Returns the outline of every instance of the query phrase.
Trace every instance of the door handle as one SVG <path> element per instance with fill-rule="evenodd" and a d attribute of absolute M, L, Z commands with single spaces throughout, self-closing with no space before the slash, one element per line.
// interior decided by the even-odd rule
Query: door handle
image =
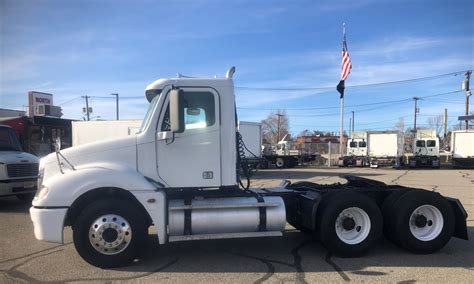
<path fill-rule="evenodd" d="M 162 132 L 157 132 L 156 139 L 158 141 L 166 140 L 175 138 L 174 137 L 174 133 L 171 131 L 160 131 Z"/>

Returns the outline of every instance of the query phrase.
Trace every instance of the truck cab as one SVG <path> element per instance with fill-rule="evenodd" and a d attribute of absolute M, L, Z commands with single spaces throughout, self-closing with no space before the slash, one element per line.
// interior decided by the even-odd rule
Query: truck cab
<path fill-rule="evenodd" d="M 436 131 L 431 129 L 419 129 L 416 133 L 413 142 L 413 155 L 409 159 L 409 167 L 426 167 L 439 168 L 440 166 L 439 138 L 436 135 Z"/>
<path fill-rule="evenodd" d="M 342 157 L 338 159 L 338 167 L 352 166 L 356 166 L 363 167 L 368 165 L 367 136 L 367 132 L 353 132 L 350 139 L 348 140 L 347 147 L 347 154 Z"/>
<path fill-rule="evenodd" d="M 5 196 L 10 196 L 14 195 L 23 201 L 31 201 L 36 191 L 36 184 L 38 172 L 39 159 L 34 155 L 24 152 L 18 140 L 14 130 L 10 127 L 5 125 L 0 125 L 0 197 Z"/>
<path fill-rule="evenodd" d="M 387 186 L 383 183 L 356 177 L 346 177 L 347 184 L 321 185 L 309 182 L 297 182 L 283 181 L 280 186 L 273 188 L 251 188 L 244 185 L 239 169 L 243 169 L 240 153 L 242 146 L 237 134 L 237 120 L 232 76 L 235 69 L 231 67 L 224 78 L 201 78 L 181 77 L 157 80 L 146 87 L 145 95 L 150 104 L 138 134 L 59 150 L 41 159 L 38 178 L 38 190 L 30 210 L 36 239 L 63 244 L 63 232 L 65 225 L 72 228 L 74 246 L 81 257 L 90 264 L 104 268 L 122 266 L 133 262 L 148 241 L 148 227 L 154 226 L 158 243 L 214 239 L 282 236 L 287 222 L 299 229 L 317 234 L 322 243 L 333 252 L 349 256 L 361 255 L 374 245 L 382 232 L 382 201 L 395 192 L 410 194 L 411 188 Z M 416 240 L 406 244 L 410 250 L 427 252 L 441 248 L 451 237 L 454 224 L 451 209 L 461 213 L 456 223 L 458 227 L 455 236 L 468 238 L 462 207 L 454 200 L 452 206 L 442 197 L 428 191 L 415 199 L 411 195 L 399 202 L 410 205 L 399 218 L 412 215 L 421 220 L 419 226 L 424 227 L 430 222 L 446 232 L 437 231 L 429 236 L 436 243 L 427 247 Z M 434 203 L 430 200 L 443 203 L 442 211 L 449 210 L 444 219 L 433 219 L 429 212 L 412 214 L 411 209 L 421 206 L 410 201 Z M 398 221 L 393 224 L 403 224 L 405 234 L 413 222 Z M 397 198 L 390 200 L 398 210 Z M 385 215 L 394 216 L 398 214 L 389 210 Z M 420 191 L 412 191 L 418 196 Z"/>

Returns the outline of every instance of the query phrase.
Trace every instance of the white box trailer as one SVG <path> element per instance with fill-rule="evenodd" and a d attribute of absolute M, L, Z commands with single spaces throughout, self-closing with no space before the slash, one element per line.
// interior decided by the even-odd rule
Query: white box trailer
<path fill-rule="evenodd" d="M 104 140 L 114 139 L 127 136 L 134 135 L 138 132 L 141 124 L 142 120 L 117 120 L 113 121 L 76 121 L 72 122 L 72 147 Z"/>
<path fill-rule="evenodd" d="M 367 133 L 368 138 L 367 141 L 369 160 L 371 167 L 387 166 L 400 167 L 403 161 L 403 156 L 404 136 L 402 132 L 396 131 L 372 131 Z"/>
<path fill-rule="evenodd" d="M 250 159 L 261 158 L 262 154 L 262 123 L 239 121 L 239 132 L 242 136 L 243 141 L 245 145 L 244 151 L 246 159 Z"/>
<path fill-rule="evenodd" d="M 451 135 L 451 145 L 452 161 L 453 167 L 462 168 L 460 167 L 470 168 L 474 167 L 474 130 L 460 130 L 458 131 L 453 131 Z"/>

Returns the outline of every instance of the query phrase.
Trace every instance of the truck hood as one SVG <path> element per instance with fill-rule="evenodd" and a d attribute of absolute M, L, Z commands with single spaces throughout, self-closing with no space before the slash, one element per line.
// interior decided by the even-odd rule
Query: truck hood
<path fill-rule="evenodd" d="M 125 165 L 128 167 L 136 168 L 136 136 L 129 136 L 127 137 L 111 140 L 106 140 L 94 143 L 86 144 L 79 146 L 66 149 L 60 151 L 60 159 L 61 161 L 63 156 L 67 161 L 62 161 L 63 165 L 67 166 L 67 162 L 71 163 L 73 167 L 77 169 L 92 166 L 104 167 L 104 165 Z M 58 158 L 56 153 L 52 153 L 41 159 L 41 167 L 46 167 L 50 169 L 58 165 Z"/>
<path fill-rule="evenodd" d="M 15 151 L 0 151 L 0 163 L 10 164 L 15 163 L 39 163 L 39 158 L 31 154 L 25 152 Z"/>

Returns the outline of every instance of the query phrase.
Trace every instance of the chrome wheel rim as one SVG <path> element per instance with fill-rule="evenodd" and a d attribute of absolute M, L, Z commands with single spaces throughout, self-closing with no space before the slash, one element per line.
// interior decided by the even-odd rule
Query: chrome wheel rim
<path fill-rule="evenodd" d="M 410 216 L 409 223 L 410 231 L 415 238 L 422 241 L 429 241 L 433 240 L 439 236 L 443 228 L 444 224 L 444 219 L 439 209 L 434 206 L 430 205 L 422 205 L 414 210 Z"/>
<path fill-rule="evenodd" d="M 354 245 L 362 242 L 366 239 L 370 232 L 371 226 L 371 222 L 369 217 L 367 213 L 362 209 L 358 207 L 350 207 L 342 211 L 338 216 L 335 223 L 335 229 L 336 233 L 340 240 L 347 244 Z"/>
<path fill-rule="evenodd" d="M 129 222 L 124 218 L 115 214 L 109 214 L 98 217 L 91 225 L 89 232 L 89 239 L 92 247 L 99 252 L 106 255 L 112 255 L 117 254 L 125 250 L 129 245 L 132 238 L 132 231 Z"/>

